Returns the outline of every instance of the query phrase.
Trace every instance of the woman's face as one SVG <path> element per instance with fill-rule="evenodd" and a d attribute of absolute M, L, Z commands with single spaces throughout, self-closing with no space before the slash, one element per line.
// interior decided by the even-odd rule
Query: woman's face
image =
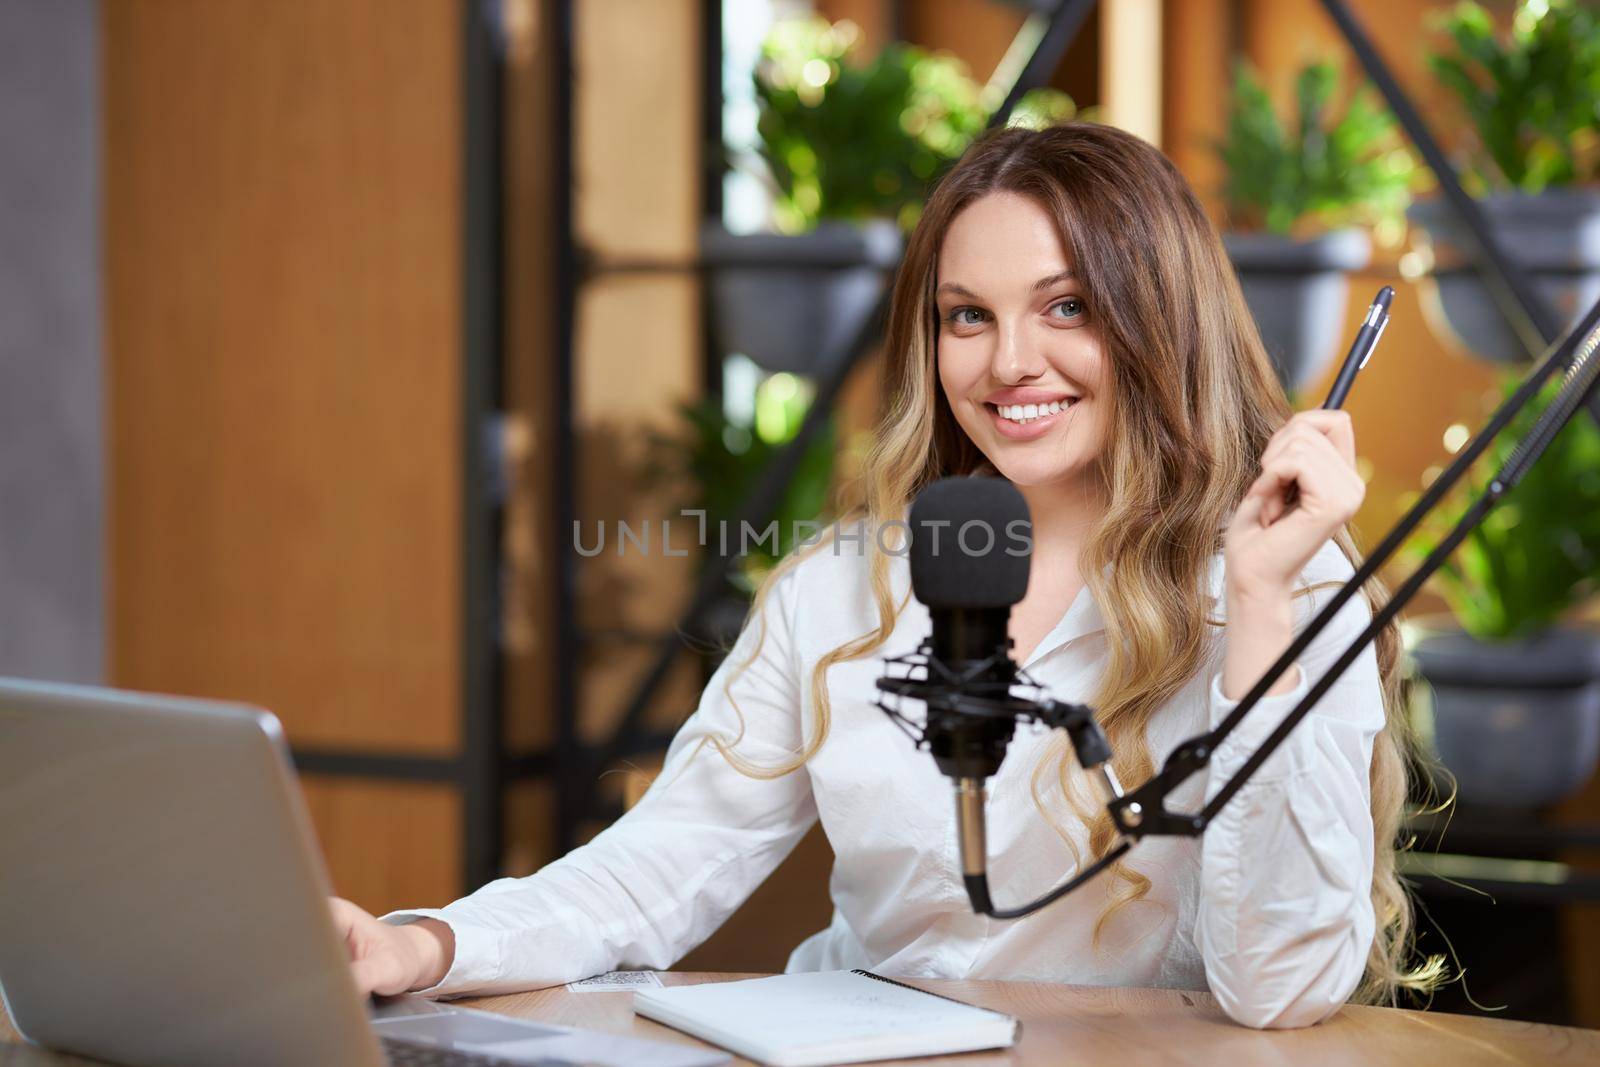
<path fill-rule="evenodd" d="M 1033 198 L 1002 191 L 974 200 L 951 221 L 937 260 L 938 370 L 943 391 L 961 427 L 1002 476 L 1020 486 L 1070 485 L 1091 476 L 1104 441 L 1107 381 L 1104 353 L 1082 285 L 1050 215 Z"/>

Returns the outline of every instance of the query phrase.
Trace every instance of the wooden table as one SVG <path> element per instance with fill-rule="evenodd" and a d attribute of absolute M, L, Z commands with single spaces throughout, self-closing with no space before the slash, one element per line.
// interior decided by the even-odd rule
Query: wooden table
<path fill-rule="evenodd" d="M 1313 1065 L 1419 1065 L 1600 1064 L 1600 1031 L 1458 1015 L 1350 1006 L 1325 1024 L 1304 1030 L 1256 1032 L 1229 1022 L 1208 994 L 1165 990 L 1117 989 L 984 981 L 917 981 L 921 987 L 1014 1015 L 1024 1020 L 1021 1041 L 1014 1050 L 898 1062 L 964 1067 L 1015 1065 L 1196 1065 L 1309 1067 Z M 681 1043 L 697 1043 L 693 1038 L 632 1014 L 630 992 L 573 994 L 561 988 L 461 1002 L 512 1016 Z M 92 1062 L 19 1044 L 10 1022 L 0 1012 L 0 1067 L 61 1067 Z M 749 976 L 669 972 L 663 981 L 674 985 Z"/>

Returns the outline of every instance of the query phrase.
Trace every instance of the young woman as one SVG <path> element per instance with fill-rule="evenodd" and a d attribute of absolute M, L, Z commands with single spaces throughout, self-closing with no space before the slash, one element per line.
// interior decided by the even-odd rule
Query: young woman
<path fill-rule="evenodd" d="M 1425 977 L 1403 969 L 1412 913 L 1396 876 L 1393 846 L 1405 791 L 1404 726 L 1394 707 L 1394 628 L 1352 665 L 1201 839 L 1150 838 L 1094 883 L 1020 922 L 973 915 L 957 867 L 950 784 L 873 705 L 882 656 L 912 651 L 929 631 L 928 612 L 910 596 L 907 560 L 877 546 L 876 525 L 902 519 L 918 489 L 940 476 L 999 472 L 1027 498 L 1034 529 L 1030 586 L 1010 618 L 1016 660 L 1059 698 L 1092 704 L 1112 742 L 1122 782 L 1141 783 L 1176 744 L 1220 720 L 1353 568 L 1347 524 L 1363 498 L 1350 419 L 1341 412 L 1289 412 L 1215 231 L 1182 176 L 1155 148 L 1110 127 L 1077 123 L 1039 131 L 1003 130 L 974 145 L 931 195 L 897 277 L 886 344 L 885 404 L 866 474 L 858 539 L 834 538 L 780 565 L 757 598 L 748 625 L 673 744 L 662 772 L 639 804 L 595 840 L 528 878 L 499 880 L 446 907 L 375 919 L 341 900 L 333 904 L 363 990 L 458 995 L 551 985 L 628 965 L 665 969 L 714 931 L 820 818 L 835 853 L 832 924 L 793 951 L 789 970 L 867 967 L 890 974 L 1210 989 L 1234 1019 L 1257 1028 L 1315 1024 L 1353 996 L 1374 1001 Z M 1001 906 L 1036 896 L 1115 843 L 1112 826 L 1060 735 L 1021 731 L 989 790 L 990 875 Z M 1355 597 L 1213 758 L 1214 783 L 1237 768 L 1371 616 Z M 1207 784 L 1197 776 L 1173 803 L 1198 807 Z"/>

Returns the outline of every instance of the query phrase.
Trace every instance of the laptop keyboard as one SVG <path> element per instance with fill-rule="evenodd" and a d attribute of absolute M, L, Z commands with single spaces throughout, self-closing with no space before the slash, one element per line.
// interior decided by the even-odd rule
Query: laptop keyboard
<path fill-rule="evenodd" d="M 572 1061 L 552 1059 L 529 1060 L 524 1058 L 510 1060 L 486 1054 L 439 1047 L 388 1037 L 381 1037 L 380 1041 L 390 1067 L 541 1067 L 570 1067 Z"/>

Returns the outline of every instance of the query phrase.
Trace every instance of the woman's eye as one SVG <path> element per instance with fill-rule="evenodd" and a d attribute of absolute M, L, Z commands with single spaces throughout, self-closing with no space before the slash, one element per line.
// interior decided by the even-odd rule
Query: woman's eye
<path fill-rule="evenodd" d="M 954 308 L 946 317 L 946 321 L 957 326 L 973 326 L 981 324 L 984 319 L 984 312 L 977 308 L 968 306 Z"/>
<path fill-rule="evenodd" d="M 1084 313 L 1084 302 L 1078 297 L 1069 297 L 1053 305 L 1050 310 L 1053 316 L 1070 321 L 1080 318 Z"/>

